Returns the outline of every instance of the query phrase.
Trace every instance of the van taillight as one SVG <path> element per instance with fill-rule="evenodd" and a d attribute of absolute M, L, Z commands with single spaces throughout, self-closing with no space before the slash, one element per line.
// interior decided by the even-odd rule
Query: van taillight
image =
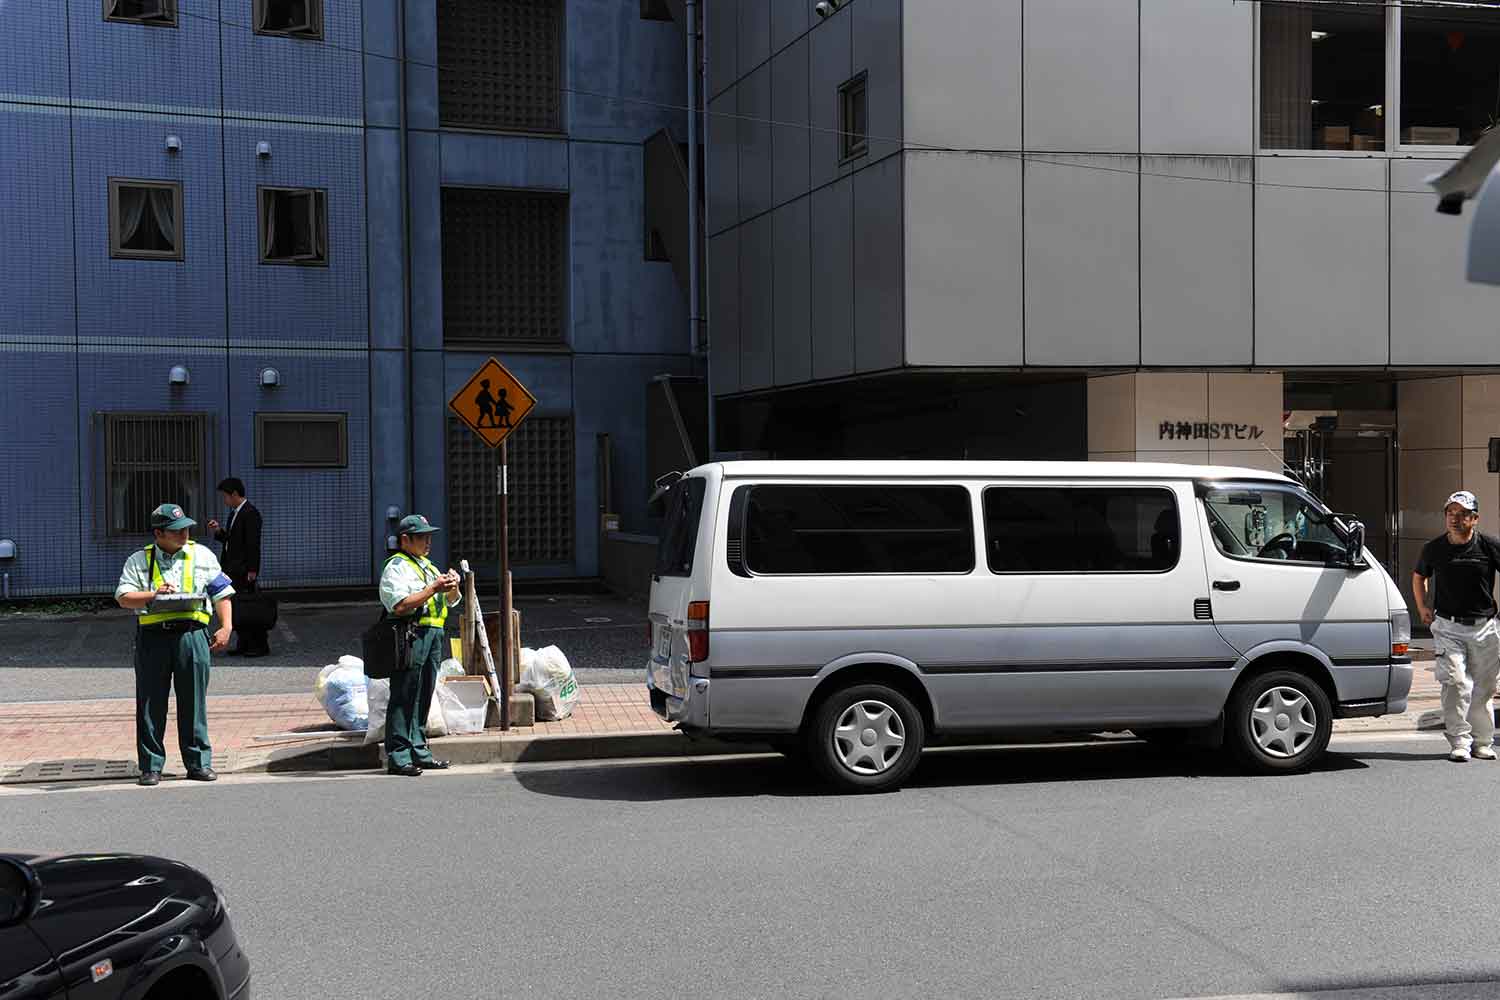
<path fill-rule="evenodd" d="M 688 607 L 685 634 L 688 646 L 688 661 L 696 663 L 706 661 L 709 655 L 709 602 L 691 602 Z"/>

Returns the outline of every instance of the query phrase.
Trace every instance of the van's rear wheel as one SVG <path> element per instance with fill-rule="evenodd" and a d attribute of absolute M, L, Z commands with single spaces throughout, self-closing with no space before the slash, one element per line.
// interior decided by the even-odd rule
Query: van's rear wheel
<path fill-rule="evenodd" d="M 1273 671 L 1251 680 L 1233 695 L 1226 710 L 1226 743 L 1237 759 L 1250 769 L 1267 773 L 1286 773 L 1304 770 L 1324 752 L 1331 735 L 1332 711 L 1328 697 L 1317 682 L 1296 671 Z"/>
<path fill-rule="evenodd" d="M 860 684 L 835 692 L 818 707 L 807 733 L 809 759 L 824 778 L 846 791 L 873 792 L 894 789 L 904 782 L 918 763 L 925 740 L 925 726 L 920 712 L 903 693 L 881 684 Z"/>

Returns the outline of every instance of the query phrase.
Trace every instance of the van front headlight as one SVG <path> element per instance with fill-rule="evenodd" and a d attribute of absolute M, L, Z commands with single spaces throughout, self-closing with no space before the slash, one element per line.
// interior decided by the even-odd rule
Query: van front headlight
<path fill-rule="evenodd" d="M 1391 644 L 1391 653 L 1392 657 L 1408 655 L 1411 637 L 1411 620 L 1407 609 L 1391 609 L 1390 616 Z"/>

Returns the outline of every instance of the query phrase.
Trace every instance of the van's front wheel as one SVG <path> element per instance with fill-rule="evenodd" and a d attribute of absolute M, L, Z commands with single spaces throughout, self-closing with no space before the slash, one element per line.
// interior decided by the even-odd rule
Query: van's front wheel
<path fill-rule="evenodd" d="M 922 715 L 905 695 L 882 684 L 860 684 L 835 692 L 819 706 L 807 733 L 809 759 L 824 778 L 846 791 L 871 792 L 890 790 L 900 786 L 918 763 L 926 736 Z"/>
<path fill-rule="evenodd" d="M 1266 773 L 1284 773 L 1304 770 L 1324 752 L 1331 735 L 1332 711 L 1327 695 L 1315 681 L 1296 671 L 1274 671 L 1253 679 L 1234 694 L 1226 710 L 1226 742 L 1233 753 L 1247 768 Z"/>

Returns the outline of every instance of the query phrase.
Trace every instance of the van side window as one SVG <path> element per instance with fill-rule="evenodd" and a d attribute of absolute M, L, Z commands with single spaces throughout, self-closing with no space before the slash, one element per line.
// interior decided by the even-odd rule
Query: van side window
<path fill-rule="evenodd" d="M 706 480 L 699 478 L 684 478 L 673 486 L 667 499 L 667 514 L 659 537 L 654 574 L 659 577 L 667 576 L 688 577 L 692 572 L 700 520 L 706 488 Z"/>
<path fill-rule="evenodd" d="M 1205 513 L 1216 546 L 1227 556 L 1246 559 L 1323 564 L 1340 560 L 1346 557 L 1346 544 L 1334 528 L 1330 517 L 1296 492 L 1271 486 L 1256 486 L 1212 489 L 1203 494 Z"/>
<path fill-rule="evenodd" d="M 1166 572 L 1177 564 L 1181 545 L 1180 520 L 1174 494 L 1168 489 L 1149 487 L 990 487 L 983 492 L 988 561 L 992 573 Z"/>
<path fill-rule="evenodd" d="M 763 575 L 816 574 L 820 575 L 968 573 L 975 567 L 971 498 L 963 486 L 919 486 L 765 485 L 752 487 L 745 509 L 745 560 L 750 573 Z"/>

